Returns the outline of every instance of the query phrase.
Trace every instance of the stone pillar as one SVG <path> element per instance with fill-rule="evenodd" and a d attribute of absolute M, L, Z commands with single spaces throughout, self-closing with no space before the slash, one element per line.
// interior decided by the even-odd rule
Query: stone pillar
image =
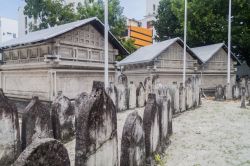
<path fill-rule="evenodd" d="M 129 91 L 129 109 L 135 109 L 136 107 L 136 87 L 133 82 L 130 82 L 128 89 Z"/>
<path fill-rule="evenodd" d="M 19 125 L 18 120 L 18 113 L 16 107 L 12 104 L 10 102 L 6 96 L 4 94 L 2 89 L 0 89 L 0 165 L 3 166 L 11 165 L 16 159 L 20 153 L 21 152 L 20 133 Z"/>
<path fill-rule="evenodd" d="M 160 111 L 159 110 L 156 102 L 156 98 L 155 94 L 149 94 L 147 103 L 145 108 L 143 120 L 143 126 L 145 134 L 145 142 L 146 158 L 146 163 L 152 165 L 153 159 L 152 161 L 153 154 L 159 151 L 160 145 L 160 122 L 159 115 Z"/>
<path fill-rule="evenodd" d="M 51 119 L 49 108 L 40 102 L 38 97 L 33 97 L 31 101 L 25 109 L 25 110 L 22 117 L 22 139 L 21 137 L 22 145 L 22 150 L 23 150 L 30 144 L 34 141 L 38 139 L 47 138 L 53 138 L 52 124 Z"/>
<path fill-rule="evenodd" d="M 247 88 L 243 87 L 241 89 L 241 108 L 246 108 L 246 89 Z"/>
<path fill-rule="evenodd" d="M 184 85 L 183 87 L 183 83 L 180 83 L 179 91 L 179 95 L 180 103 L 179 101 L 180 105 L 179 103 L 180 108 L 180 112 L 182 112 L 186 110 L 186 91 Z"/>
<path fill-rule="evenodd" d="M 137 102 L 137 107 L 144 107 L 145 105 L 146 99 L 144 99 L 148 96 L 146 96 L 144 87 L 142 83 L 143 82 L 140 82 L 138 87 L 136 91 L 136 96 L 137 100 L 136 98 Z"/>
<path fill-rule="evenodd" d="M 138 114 L 137 112 L 132 112 L 134 113 L 129 114 L 126 120 L 125 124 L 123 128 L 122 138 L 121 145 L 121 149 L 120 166 L 144 166 L 145 164 L 145 135 L 143 129 L 143 124 L 142 119 Z"/>
<path fill-rule="evenodd" d="M 54 139 L 48 138 L 43 139 L 37 140 L 31 143 L 21 154 L 18 158 L 13 165 L 14 166 L 36 166 L 34 165 L 41 166 L 70 166 L 70 162 L 67 150 L 62 143 Z"/>
<path fill-rule="evenodd" d="M 70 99 L 64 96 L 63 95 L 61 91 L 60 91 L 55 99 L 52 104 L 52 123 L 54 138 L 63 141 L 61 142 L 66 142 L 71 141 L 75 134 L 75 114 L 73 105 L 72 105 Z"/>
<path fill-rule="evenodd" d="M 82 106 L 80 110 L 76 125 L 76 143 L 75 162 L 75 166 L 91 165 L 100 166 L 104 165 L 111 166 L 118 166 L 118 153 L 117 130 L 117 123 L 116 108 L 112 100 L 106 93 L 104 87 L 104 83 L 94 81 L 92 91 L 90 95 L 83 101 Z"/>

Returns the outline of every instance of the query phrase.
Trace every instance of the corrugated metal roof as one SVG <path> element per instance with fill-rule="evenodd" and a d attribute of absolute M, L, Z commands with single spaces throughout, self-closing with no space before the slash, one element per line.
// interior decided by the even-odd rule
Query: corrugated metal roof
<path fill-rule="evenodd" d="M 104 27 L 103 23 L 96 17 L 86 19 L 77 21 L 74 22 L 61 25 L 46 29 L 33 32 L 30 33 L 22 37 L 16 38 L 1 44 L 0 45 L 0 49 L 1 49 L 18 46 L 21 45 L 29 44 L 37 42 L 39 42 L 50 39 L 57 36 L 67 32 L 83 25 L 93 22 L 97 23 L 98 24 L 100 28 L 100 25 L 103 32 Z M 121 49 L 124 55 L 128 54 L 128 52 L 120 43 L 114 36 L 110 31 L 109 34 L 109 40 L 116 43 L 114 43 L 120 50 L 121 52 Z"/>
<path fill-rule="evenodd" d="M 161 42 L 147 46 L 139 48 L 139 49 L 121 61 L 117 63 L 119 64 L 117 65 L 121 66 L 131 64 L 135 64 L 149 62 L 153 60 L 155 58 L 166 49 L 174 43 L 179 40 L 182 40 L 179 38 L 175 38 L 173 39 L 172 39 Z"/>
<path fill-rule="evenodd" d="M 224 43 L 220 43 L 216 44 L 210 45 L 200 47 L 192 48 L 191 49 L 203 63 L 205 63 L 216 53 L 224 46 Z"/>

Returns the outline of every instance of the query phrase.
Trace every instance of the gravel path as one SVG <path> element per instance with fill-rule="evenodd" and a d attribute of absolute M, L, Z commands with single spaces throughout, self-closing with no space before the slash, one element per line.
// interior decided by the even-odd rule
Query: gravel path
<path fill-rule="evenodd" d="M 165 157 L 163 159 L 166 166 L 250 166 L 250 107 L 247 109 L 240 109 L 240 101 L 234 102 L 235 101 L 227 102 L 217 102 L 209 100 L 204 100 L 201 107 L 195 110 L 183 113 L 178 117 L 173 120 L 173 135 L 171 138 L 171 144 L 166 151 Z"/>

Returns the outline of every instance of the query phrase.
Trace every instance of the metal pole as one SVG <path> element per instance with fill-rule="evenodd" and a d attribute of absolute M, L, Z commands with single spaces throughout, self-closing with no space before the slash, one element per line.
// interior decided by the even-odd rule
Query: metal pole
<path fill-rule="evenodd" d="M 231 57 L 231 7 L 232 5 L 231 0 L 229 0 L 229 9 L 228 24 L 228 59 L 227 74 L 227 82 L 229 86 L 230 84 L 230 78 L 231 74 L 230 76 L 230 72 L 231 66 L 230 68 L 231 64 L 230 66 L 231 61 L 230 63 Z"/>
<path fill-rule="evenodd" d="M 109 79 L 108 73 L 109 75 L 108 70 L 108 33 L 109 29 L 108 22 L 108 0 L 105 0 L 105 12 L 104 10 L 105 14 L 105 38 L 104 45 L 105 49 L 104 47 L 105 57 L 105 74 L 104 72 L 105 76 L 105 89 L 108 88 L 109 84 L 108 77 Z"/>
<path fill-rule="evenodd" d="M 184 50 L 183 65 L 183 84 L 185 87 L 186 75 L 186 51 L 187 43 L 186 45 L 187 39 L 187 0 L 185 0 L 185 11 L 184 26 Z"/>

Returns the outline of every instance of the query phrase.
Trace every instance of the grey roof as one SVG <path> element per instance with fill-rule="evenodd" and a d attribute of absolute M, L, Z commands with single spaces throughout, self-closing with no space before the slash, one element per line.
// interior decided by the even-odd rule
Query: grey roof
<path fill-rule="evenodd" d="M 205 63 L 209 60 L 222 48 L 227 52 L 227 46 L 223 43 L 217 43 L 219 44 L 215 44 L 204 46 L 193 48 L 191 48 L 191 49 L 203 63 Z M 232 58 L 236 60 L 239 64 L 240 63 L 237 57 L 232 53 L 231 54 Z"/>
<path fill-rule="evenodd" d="M 92 23 L 98 26 L 100 32 L 103 34 L 104 25 L 103 24 L 97 17 L 93 17 L 91 18 L 90 18 L 65 24 L 46 29 L 33 32 L 30 33 L 24 36 L 14 39 L 11 40 L 4 43 L 0 44 L 0 49 L 1 49 L 18 46 L 21 45 L 30 44 L 32 43 L 44 41 L 52 38 L 72 30 L 83 25 L 90 23 Z M 114 45 L 118 47 L 119 51 L 123 52 L 124 55 L 128 54 L 127 50 L 124 48 L 114 36 L 110 31 L 109 33 L 109 39 Z"/>
<path fill-rule="evenodd" d="M 139 49 L 118 63 L 119 66 L 127 65 L 132 64 L 144 63 L 149 62 L 156 58 L 158 56 L 165 50 L 174 43 L 177 42 L 178 42 L 182 45 L 183 45 L 183 41 L 179 38 L 175 38 L 168 40 L 157 43 L 147 46 L 139 48 Z M 188 51 L 194 56 L 195 56 L 194 53 L 190 52 L 191 51 L 188 46 L 187 51 Z"/>

